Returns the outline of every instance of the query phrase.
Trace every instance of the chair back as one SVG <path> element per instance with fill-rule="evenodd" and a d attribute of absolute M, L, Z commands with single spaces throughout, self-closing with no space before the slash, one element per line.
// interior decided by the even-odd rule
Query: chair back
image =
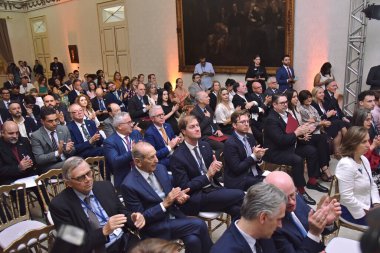
<path fill-rule="evenodd" d="M 328 193 L 328 196 L 331 197 L 335 197 L 338 201 L 340 200 L 339 189 L 338 180 L 336 176 L 334 175 L 332 180 L 330 186 Z"/>
<path fill-rule="evenodd" d="M 30 215 L 28 207 L 26 188 L 25 183 L 21 184 L 5 185 L 0 186 L 0 232 L 7 228 L 19 222 L 24 221 L 30 219 Z"/>
<path fill-rule="evenodd" d="M 98 156 L 94 157 L 89 157 L 84 160 L 90 165 L 90 167 L 93 171 L 94 172 L 93 175 L 95 181 L 103 181 L 106 177 L 106 168 L 105 157 L 103 156 Z"/>
<path fill-rule="evenodd" d="M 38 189 L 38 192 L 43 202 L 45 214 L 46 213 L 48 212 L 48 207 L 50 204 L 51 200 L 61 192 L 67 187 L 63 179 L 62 174 L 62 169 L 52 169 L 47 172 L 41 175 L 35 179 L 36 184 Z"/>

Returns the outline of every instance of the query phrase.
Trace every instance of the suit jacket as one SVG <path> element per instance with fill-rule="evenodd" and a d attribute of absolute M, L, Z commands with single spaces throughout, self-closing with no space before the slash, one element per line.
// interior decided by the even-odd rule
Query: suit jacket
<path fill-rule="evenodd" d="M 316 253 L 320 252 L 324 249 L 324 245 L 320 242 L 318 243 L 308 237 L 304 238 L 298 228 L 294 223 L 291 218 L 291 214 L 287 211 L 285 216 L 282 220 L 282 227 L 277 229 L 274 233 L 272 237 L 275 243 L 277 249 L 279 253 Z M 296 209 L 294 212 L 307 232 L 309 230 L 308 223 L 308 216 L 310 208 L 303 200 L 298 194 L 297 196 L 296 203 Z"/>
<path fill-rule="evenodd" d="M 193 215 L 197 215 L 199 213 L 202 190 L 202 188 L 210 184 L 210 182 L 206 175 L 202 175 L 198 168 L 198 164 L 197 162 L 184 142 L 183 141 L 176 149 L 172 155 L 170 161 L 170 168 L 173 173 L 174 186 L 183 189 L 190 188 L 189 194 L 190 198 L 183 206 L 189 209 L 188 211 Z M 213 156 L 213 152 L 210 146 L 207 142 L 202 141 L 198 141 L 199 150 L 203 158 L 206 168 L 208 168 L 212 162 Z M 214 182 L 218 183 L 216 177 L 214 177 Z"/>
<path fill-rule="evenodd" d="M 324 91 L 325 95 L 323 105 L 324 109 L 327 111 L 332 110 L 336 110 L 337 112 L 337 114 L 333 117 L 330 118 L 333 119 L 341 119 L 345 116 L 344 115 L 337 101 L 334 96 L 331 96 L 327 90 Z"/>
<path fill-rule="evenodd" d="M 247 242 L 235 225 L 235 222 L 232 223 L 214 245 L 211 249 L 210 253 L 252 253 L 252 250 Z M 272 239 L 259 239 L 255 240 L 261 245 L 262 253 L 277 253 L 274 243 Z"/>
<path fill-rule="evenodd" d="M 267 96 L 273 96 L 275 94 L 280 94 L 279 90 L 277 89 L 276 88 L 274 92 L 271 88 L 267 88 L 264 92 L 264 95 Z"/>
<path fill-rule="evenodd" d="M 126 108 L 128 103 L 126 103 L 128 102 L 123 100 L 123 95 L 121 91 L 119 89 L 117 92 L 121 99 L 120 101 L 117 97 L 116 97 L 114 93 L 109 92 L 105 95 L 105 99 L 106 105 L 107 106 L 112 103 L 118 104 L 120 106 Z"/>
<path fill-rule="evenodd" d="M 75 100 L 78 95 L 75 89 L 71 90 L 68 94 L 68 99 L 70 104 L 76 103 L 75 102 Z M 84 94 L 86 93 L 80 92 L 80 94 Z"/>
<path fill-rule="evenodd" d="M 247 156 L 245 148 L 242 142 L 238 138 L 238 137 L 235 131 L 226 141 L 224 147 L 224 154 L 226 154 L 224 158 L 225 162 L 224 173 L 224 183 L 226 188 L 231 188 L 245 190 L 247 185 L 248 177 L 251 183 L 255 178 L 257 182 L 261 182 L 261 177 L 254 177 L 251 171 L 251 166 L 255 166 L 257 164 L 251 156 Z M 251 148 L 255 146 L 256 142 L 252 134 L 247 134 L 247 139 L 251 147 Z M 260 175 L 261 171 L 257 165 L 256 167 Z"/>
<path fill-rule="evenodd" d="M 366 84 L 371 86 L 371 90 L 374 89 L 379 89 L 380 87 L 380 65 L 372 67 L 371 67 L 367 77 Z"/>
<path fill-rule="evenodd" d="M 134 120 L 138 120 L 144 117 L 148 117 L 149 116 L 149 112 L 148 111 L 146 112 L 143 111 L 143 106 L 137 95 L 135 95 L 129 100 L 128 107 L 129 105 L 128 110 L 133 121 Z M 146 95 L 143 97 L 143 101 L 145 105 L 149 105 L 148 97 Z"/>
<path fill-rule="evenodd" d="M 292 89 L 293 88 L 293 84 L 287 82 L 287 79 L 289 79 L 289 76 L 287 71 L 285 67 L 283 65 L 277 69 L 276 74 L 276 79 L 279 85 L 279 89 L 281 93 L 282 92 L 288 89 Z M 289 68 L 291 72 L 291 77 L 294 78 L 295 78 L 294 68 L 290 67 Z"/>
<path fill-rule="evenodd" d="M 75 226 L 85 230 L 86 234 L 85 241 L 78 251 L 79 252 L 90 253 L 93 249 L 106 244 L 106 238 L 102 232 L 102 228 L 96 229 L 97 230 L 92 229 L 87 216 L 81 205 L 80 200 L 72 188 L 68 187 L 54 198 L 53 198 L 49 207 L 54 224 L 57 229 L 58 230 L 62 224 L 67 224 Z M 107 181 L 99 181 L 94 182 L 92 191 L 102 207 L 110 218 L 111 217 L 117 214 L 125 214 L 127 217 L 127 224 L 123 228 L 125 233 L 127 227 L 133 227 L 133 223 L 129 213 L 119 199 L 112 184 Z"/>
<path fill-rule="evenodd" d="M 219 130 L 219 126 L 213 122 L 214 114 L 214 112 L 208 104 L 205 108 L 210 114 L 210 117 L 206 117 L 204 112 L 197 104 L 194 109 L 191 112 L 192 115 L 196 117 L 199 123 L 201 130 L 202 136 L 209 136 L 214 135 L 215 131 Z"/>
<path fill-rule="evenodd" d="M 0 185 L 4 185 L 9 184 L 14 181 L 18 179 L 34 175 L 36 175 L 35 168 L 33 167 L 26 170 L 22 172 L 18 167 L 19 163 L 16 157 L 13 153 L 11 144 L 3 141 L 3 139 L 0 139 Z M 20 160 L 25 156 L 29 156 L 33 161 L 35 165 L 35 162 L 30 143 L 28 139 L 20 136 L 18 142 L 14 145 L 16 145 L 18 152 Z"/>
<path fill-rule="evenodd" d="M 115 131 L 112 135 L 107 138 L 104 142 L 104 153 L 106 160 L 107 166 L 114 175 L 114 184 L 117 189 L 131 170 L 131 164 L 133 161 L 131 151 L 126 150 L 122 139 Z M 142 136 L 137 130 L 133 130 L 129 137 L 130 137 L 132 141 L 137 142 L 142 140 Z"/>
<path fill-rule="evenodd" d="M 26 131 L 28 138 L 32 133 L 32 132 L 36 131 L 38 128 L 37 124 L 35 123 L 34 119 L 33 119 L 29 117 L 24 117 L 24 123 Z M 13 121 L 13 119 L 12 118 L 8 118 L 8 121 Z"/>
<path fill-rule="evenodd" d="M 3 83 L 3 87 L 9 90 L 10 90 L 19 85 L 15 80 L 13 80 L 13 84 L 10 83 L 10 81 L 7 81 Z"/>
<path fill-rule="evenodd" d="M 131 171 L 124 180 L 121 186 L 121 191 L 127 207 L 130 212 L 141 212 L 145 218 L 146 226 L 140 231 L 145 235 L 149 237 L 157 237 L 169 240 L 172 239 L 169 222 L 170 220 L 169 213 L 177 218 L 182 218 L 186 217 L 175 204 L 168 208 L 164 213 L 160 205 L 162 200 L 145 179 L 136 169 L 132 169 Z M 170 178 L 165 167 L 161 165 L 157 164 L 156 170 L 153 172 L 157 180 L 161 185 L 166 197 L 173 187 Z"/>
<path fill-rule="evenodd" d="M 55 150 L 53 150 L 51 138 L 48 133 L 44 127 L 40 127 L 37 131 L 33 132 L 30 139 L 31 139 L 32 150 L 39 168 L 43 171 L 47 171 L 54 168 L 62 168 L 64 161 L 59 157 L 55 157 Z M 59 145 L 59 141 L 63 141 L 65 144 L 71 140 L 71 136 L 67 126 L 57 125 L 56 132 L 58 137 L 58 141 L 57 145 Z M 66 158 L 67 158 L 75 154 L 75 148 L 69 153 L 63 153 Z"/>
<path fill-rule="evenodd" d="M 240 95 L 236 94 L 235 94 L 232 100 L 232 102 L 235 108 L 239 106 L 242 108 L 240 109 L 246 109 L 245 106 L 247 99 L 247 102 L 249 102 L 253 101 L 252 97 L 248 94 L 245 95 L 245 96 L 246 100 L 244 100 Z M 254 105 L 248 110 L 247 108 L 247 110 L 251 113 L 255 113 L 257 114 L 259 113 L 259 109 L 258 106 Z"/>
<path fill-rule="evenodd" d="M 92 107 L 95 112 L 100 111 L 100 104 L 97 97 L 96 97 L 92 99 L 91 100 Z M 97 118 L 100 120 L 98 121 L 103 121 L 107 119 L 109 116 L 109 114 L 108 113 L 104 113 L 102 114 L 97 116 Z M 105 108 L 104 110 L 106 110 L 107 104 L 106 98 L 105 100 L 103 97 L 103 100 Z"/>
<path fill-rule="evenodd" d="M 51 64 L 50 62 L 50 69 L 52 72 L 52 76 L 56 75 L 58 74 L 62 80 L 65 76 L 65 71 L 62 63 L 60 62 L 54 63 L 56 62 L 52 62 Z"/>
<path fill-rule="evenodd" d="M 40 119 L 41 121 L 40 115 L 40 111 L 41 111 L 39 106 L 35 104 L 32 109 L 33 115 L 35 119 L 35 121 L 38 121 L 36 122 L 35 122 L 38 127 L 42 126 L 41 125 Z M 27 111 L 24 105 L 24 104 L 19 105 L 21 106 L 22 114 L 25 117 L 27 117 Z"/>
<path fill-rule="evenodd" d="M 103 121 L 103 126 L 104 124 L 103 131 L 104 131 L 107 138 L 115 132 L 115 129 L 112 124 L 113 124 L 113 118 L 111 117 L 109 117 Z"/>
<path fill-rule="evenodd" d="M 67 126 L 69 130 L 71 135 L 71 139 L 74 143 L 74 146 L 76 151 L 76 155 L 80 156 L 84 158 L 96 156 L 102 156 L 103 154 L 103 149 L 101 146 L 103 143 L 103 137 L 99 137 L 101 138 L 95 143 L 93 145 L 88 142 L 90 141 L 84 139 L 79 128 L 78 127 L 75 121 L 73 120 L 67 124 Z M 85 124 L 90 136 L 92 137 L 98 131 L 94 122 L 95 121 L 89 120 L 84 120 L 84 124 Z"/>
<path fill-rule="evenodd" d="M 166 167 L 170 166 L 169 165 L 169 156 L 168 156 L 170 152 L 162 136 L 159 131 L 154 124 L 151 124 L 146 130 L 144 135 L 144 139 L 148 142 L 154 147 L 157 152 L 156 155 L 159 160 L 159 163 L 164 165 Z M 163 126 L 168 137 L 169 141 L 174 138 L 175 138 L 175 135 L 170 124 L 166 123 L 165 122 Z"/>
<path fill-rule="evenodd" d="M 209 104 L 212 110 L 215 112 L 216 107 L 217 103 L 217 95 L 216 95 L 212 92 L 210 92 L 209 95 L 210 99 L 210 103 Z"/>

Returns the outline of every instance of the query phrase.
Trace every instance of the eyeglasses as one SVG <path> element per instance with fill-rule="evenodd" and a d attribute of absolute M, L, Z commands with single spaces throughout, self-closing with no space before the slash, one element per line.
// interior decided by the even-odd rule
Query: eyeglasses
<path fill-rule="evenodd" d="M 241 121 L 236 122 L 238 123 L 243 124 L 249 124 L 249 120 L 245 120 Z"/>
<path fill-rule="evenodd" d="M 135 123 L 133 121 L 129 121 L 127 122 L 123 122 L 119 124 L 126 124 L 133 125 Z"/>
<path fill-rule="evenodd" d="M 276 104 L 285 105 L 289 102 L 287 101 L 282 101 L 284 102 L 279 102 Z"/>
<path fill-rule="evenodd" d="M 166 115 L 162 113 L 162 114 L 155 115 L 154 117 L 158 117 L 161 118 L 165 116 Z"/>
<path fill-rule="evenodd" d="M 80 112 L 83 112 L 83 109 L 79 109 L 81 110 L 73 111 L 71 112 L 74 114 L 76 114 Z"/>
<path fill-rule="evenodd" d="M 86 176 L 88 178 L 92 178 L 93 174 L 93 171 L 91 170 L 89 170 L 86 174 L 73 178 L 70 179 L 80 182 L 84 182 L 86 180 Z"/>

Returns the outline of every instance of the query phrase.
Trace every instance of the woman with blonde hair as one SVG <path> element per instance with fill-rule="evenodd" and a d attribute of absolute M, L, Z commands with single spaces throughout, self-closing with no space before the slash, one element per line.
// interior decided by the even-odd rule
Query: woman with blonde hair
<path fill-rule="evenodd" d="M 224 134 L 231 135 L 233 131 L 231 120 L 231 115 L 235 110 L 233 105 L 229 98 L 229 93 L 227 89 L 223 87 L 219 90 L 217 98 L 217 103 L 215 113 L 215 120 Z M 239 106 L 236 110 L 240 110 Z"/>
<path fill-rule="evenodd" d="M 96 116 L 96 114 L 92 107 L 91 101 L 90 100 L 88 96 L 83 94 L 81 94 L 77 96 L 75 100 L 75 103 L 81 106 L 83 110 L 85 116 L 84 119 L 87 120 L 93 120 L 95 123 L 97 128 L 98 126 L 99 128 L 100 123 Z"/>

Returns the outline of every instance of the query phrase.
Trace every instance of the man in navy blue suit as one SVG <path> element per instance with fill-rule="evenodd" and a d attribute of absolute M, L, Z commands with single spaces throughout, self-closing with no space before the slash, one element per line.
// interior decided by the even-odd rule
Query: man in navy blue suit
<path fill-rule="evenodd" d="M 241 209 L 241 218 L 233 223 L 231 225 L 223 234 L 212 248 L 211 253 L 228 253 L 232 252 L 247 253 L 277 253 L 274 243 L 271 237 L 276 228 L 281 226 L 281 220 L 284 218 L 287 199 L 285 194 L 279 189 L 273 185 L 262 183 L 258 183 L 247 190 Z"/>
<path fill-rule="evenodd" d="M 156 237 L 169 240 L 176 239 L 183 239 L 186 252 L 201 253 L 208 253 L 212 245 L 212 242 L 209 236 L 206 224 L 202 220 L 192 217 L 186 217 L 177 206 L 186 202 L 190 198 L 187 194 L 190 189 L 178 188 L 180 187 L 173 188 L 170 178 L 165 167 L 159 164 L 154 147 L 146 142 L 139 142 L 134 146 L 132 151 L 135 167 L 126 177 L 121 186 L 121 190 L 128 210 L 134 212 L 142 212 L 146 222 L 145 226 L 141 231 L 142 237 Z"/>
<path fill-rule="evenodd" d="M 72 104 L 70 107 L 71 116 L 73 120 L 67 124 L 68 129 L 69 129 L 74 146 L 76 151 L 76 155 L 80 156 L 83 158 L 98 156 L 103 156 L 103 149 L 101 146 L 103 143 L 103 138 L 99 133 L 93 120 L 84 120 L 84 114 L 83 110 L 80 105 L 76 104 Z"/>
<path fill-rule="evenodd" d="M 70 104 L 72 104 L 74 103 L 77 96 L 81 94 L 85 94 L 81 85 L 81 80 L 77 79 L 73 81 L 72 87 L 73 85 L 73 90 L 71 90 L 68 94 L 68 99 Z"/>
<path fill-rule="evenodd" d="M 157 152 L 157 158 L 159 159 L 159 163 L 164 165 L 165 167 L 169 167 L 169 159 L 170 157 L 181 140 L 181 138 L 176 136 L 175 135 L 170 124 L 165 123 L 165 115 L 163 110 L 161 106 L 155 104 L 149 112 L 149 114 L 153 124 L 148 127 L 144 135 L 145 140 L 151 144 L 155 148 Z"/>
<path fill-rule="evenodd" d="M 225 158 L 224 179 L 224 183 L 226 188 L 240 189 L 245 191 L 254 184 L 262 181 L 262 172 L 257 163 L 260 162 L 267 149 L 262 148 L 256 144 L 256 140 L 252 134 L 248 133 L 249 129 L 249 112 L 245 109 L 240 111 L 235 111 L 231 116 L 231 120 L 234 130 L 234 131 L 230 138 L 225 142 L 224 149 Z"/>
<path fill-rule="evenodd" d="M 282 59 L 282 63 L 283 65 L 277 69 L 276 76 L 277 81 L 279 84 L 279 91 L 282 92 L 289 89 L 291 90 L 293 89 L 293 85 L 296 81 L 295 78 L 294 69 L 290 67 L 290 56 L 288 55 L 284 55 Z"/>
<path fill-rule="evenodd" d="M 115 132 L 104 140 L 104 152 L 108 169 L 114 174 L 114 186 L 118 189 L 121 184 L 130 171 L 133 166 L 132 151 L 133 144 L 138 142 L 138 141 L 142 140 L 142 136 L 137 130 L 133 130 L 133 123 L 130 116 L 128 112 L 120 112 L 113 117 L 113 125 L 115 129 Z"/>
<path fill-rule="evenodd" d="M 288 199 L 285 216 L 282 221 L 282 227 L 277 229 L 277 230 L 272 237 L 279 253 L 317 253 L 324 250 L 324 245 L 321 241 L 321 234 L 327 232 L 332 230 L 334 220 L 338 218 L 341 213 L 341 208 L 339 202 L 335 199 L 330 200 L 327 196 L 321 198 L 319 208 L 314 212 L 303 200 L 297 193 L 292 179 L 287 173 L 279 171 L 273 171 L 265 179 L 266 183 L 274 185 L 284 192 Z"/>
<path fill-rule="evenodd" d="M 190 199 L 185 204 L 181 206 L 181 210 L 188 215 L 197 215 L 200 211 L 209 212 L 224 212 L 230 214 L 234 220 L 240 217 L 240 208 L 244 195 L 243 191 L 236 189 L 227 189 L 221 186 L 216 176 L 223 164 L 217 160 L 208 142 L 200 141 L 201 133 L 199 123 L 196 117 L 192 115 L 187 115 L 180 119 L 179 124 L 180 130 L 185 137 L 184 142 L 177 147 L 170 159 L 170 168 L 173 173 L 174 185 L 182 189 L 186 188 L 190 188 Z"/>
<path fill-rule="evenodd" d="M 116 86 L 113 82 L 109 82 L 108 85 L 108 92 L 105 96 L 106 106 L 107 106 L 112 103 L 115 103 L 119 105 L 122 111 L 127 111 L 127 102 L 128 101 L 124 100 L 122 92 L 120 90 L 116 90 Z"/>

